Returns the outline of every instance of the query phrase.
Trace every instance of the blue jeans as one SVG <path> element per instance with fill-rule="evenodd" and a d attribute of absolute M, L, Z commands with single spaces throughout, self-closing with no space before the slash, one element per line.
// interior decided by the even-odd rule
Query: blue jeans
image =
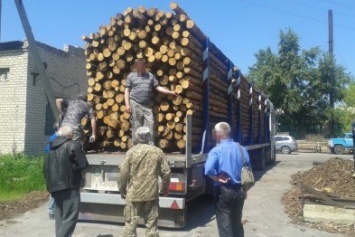
<path fill-rule="evenodd" d="M 54 208 L 55 201 L 53 197 L 51 196 L 53 195 L 50 195 L 48 203 L 48 213 L 50 214 L 54 214 L 54 212 L 55 206 Z"/>

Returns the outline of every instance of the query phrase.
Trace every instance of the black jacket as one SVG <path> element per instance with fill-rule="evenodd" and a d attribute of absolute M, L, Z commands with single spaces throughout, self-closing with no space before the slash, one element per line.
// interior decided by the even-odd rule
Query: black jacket
<path fill-rule="evenodd" d="M 46 182 L 47 190 L 51 193 L 62 190 L 67 189 L 79 189 L 82 177 L 81 176 L 81 171 L 88 167 L 88 162 L 84 152 L 81 145 L 79 141 L 74 141 L 69 139 L 65 137 L 59 136 L 54 141 L 50 142 L 50 151 L 46 156 L 44 162 L 44 174 Z"/>

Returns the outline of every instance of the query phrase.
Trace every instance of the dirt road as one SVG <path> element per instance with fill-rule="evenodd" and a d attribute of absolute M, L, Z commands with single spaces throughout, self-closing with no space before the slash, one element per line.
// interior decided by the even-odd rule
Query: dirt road
<path fill-rule="evenodd" d="M 333 157 L 335 155 L 319 154 L 293 154 L 289 155 L 278 155 L 276 165 L 265 172 L 257 172 L 256 175 L 259 180 L 249 193 L 244 209 L 245 233 L 247 237 L 324 237 L 330 237 L 341 236 L 302 227 L 291 224 L 289 218 L 284 212 L 280 200 L 283 193 L 290 188 L 289 180 L 291 175 L 297 172 L 311 168 L 314 161 L 321 162 Z M 54 221 L 48 220 L 45 204 L 41 207 L 31 211 L 15 219 L 0 222 L 0 236 L 5 237 L 15 237 L 19 236 L 30 237 L 49 237 L 54 236 Z M 186 229 L 182 230 L 161 229 L 161 237 L 218 237 L 211 201 L 205 198 L 201 198 L 190 204 L 188 208 L 191 214 L 189 220 L 189 225 Z M 85 223 L 79 223 L 75 231 L 74 237 L 121 237 L 123 232 L 123 225 L 116 225 Z M 139 236 L 144 236 L 144 229 L 140 228 L 138 232 Z M 351 156 L 344 156 L 345 159 Z"/>

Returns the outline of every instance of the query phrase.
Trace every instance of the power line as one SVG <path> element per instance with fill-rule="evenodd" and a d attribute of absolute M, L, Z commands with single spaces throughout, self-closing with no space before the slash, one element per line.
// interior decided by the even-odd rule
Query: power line
<path fill-rule="evenodd" d="M 344 4 L 344 2 L 336 1 L 338 2 L 329 2 L 325 0 L 317 0 L 317 1 L 329 4 L 329 5 L 333 5 L 345 8 L 349 10 L 355 10 L 355 6 L 354 5 Z"/>
<path fill-rule="evenodd" d="M 275 11 L 290 15 L 292 15 L 296 17 L 304 18 L 315 21 L 319 22 L 326 23 L 326 21 L 315 18 L 310 17 L 297 14 L 290 12 L 289 12 L 279 9 L 265 5 L 259 3 L 247 1 L 245 0 L 239 0 L 244 2 L 247 3 L 252 4 L 265 8 Z"/>
<path fill-rule="evenodd" d="M 293 13 L 291 12 L 286 11 L 276 8 L 265 5 L 258 3 L 244 0 L 240 0 L 240 1 L 254 5 L 256 5 L 260 7 L 269 9 L 275 11 L 285 14 L 290 15 L 297 17 L 306 19 L 318 22 L 325 23 L 327 24 L 327 21 L 315 18 L 302 15 Z M 354 28 L 347 26 L 339 24 L 333 24 L 335 25 L 342 28 L 350 30 L 355 31 L 355 28 Z"/>
<path fill-rule="evenodd" d="M 323 12 L 325 12 L 329 9 L 325 9 L 311 5 L 303 3 L 302 1 L 302 3 L 295 0 L 286 0 L 284 1 L 293 2 L 295 4 L 303 6 L 308 8 L 312 8 Z M 336 13 L 337 17 L 338 15 L 341 16 L 347 17 L 355 19 L 355 16 L 351 15 L 346 15 L 348 14 L 341 13 L 335 10 L 332 10 Z"/>
<path fill-rule="evenodd" d="M 301 5 L 306 7 L 310 7 L 311 8 L 316 9 L 323 12 L 328 10 L 326 9 L 322 9 L 324 8 L 317 7 L 307 4 L 292 0 L 286 0 L 284 1 L 293 2 L 295 4 Z"/>
<path fill-rule="evenodd" d="M 347 69 L 348 69 L 348 68 L 347 64 L 342 55 L 340 51 L 336 45 L 335 44 L 335 49 L 336 49 L 338 54 L 344 65 Z"/>

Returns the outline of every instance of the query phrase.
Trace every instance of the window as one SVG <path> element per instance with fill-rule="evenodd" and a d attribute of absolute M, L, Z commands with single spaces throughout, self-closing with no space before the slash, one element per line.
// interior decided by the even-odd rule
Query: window
<path fill-rule="evenodd" d="M 4 82 L 8 80 L 8 76 L 10 69 L 8 68 L 0 68 L 0 82 Z"/>
<path fill-rule="evenodd" d="M 275 137 L 276 142 L 277 141 L 280 141 L 285 140 L 281 137 Z"/>
<path fill-rule="evenodd" d="M 353 138 L 352 134 L 345 134 L 345 138 Z"/>
<path fill-rule="evenodd" d="M 290 137 L 283 137 L 283 140 L 287 140 L 285 141 L 291 140 Z"/>

